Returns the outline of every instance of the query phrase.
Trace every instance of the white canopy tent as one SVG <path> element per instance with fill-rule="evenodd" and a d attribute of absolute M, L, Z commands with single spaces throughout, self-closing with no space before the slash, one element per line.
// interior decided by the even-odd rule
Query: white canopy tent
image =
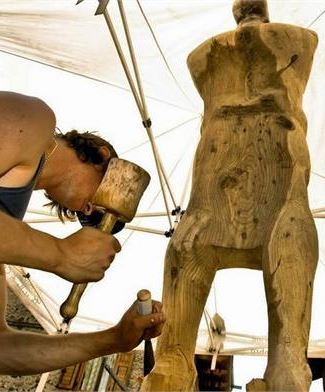
<path fill-rule="evenodd" d="M 0 88 L 37 96 L 46 101 L 56 113 L 58 127 L 64 132 L 73 128 L 81 130 L 95 130 L 109 139 L 123 158 L 134 161 L 151 173 L 152 181 L 142 200 L 138 212 L 143 213 L 163 212 L 165 209 L 151 148 L 103 16 L 93 16 L 98 4 L 96 0 L 86 0 L 76 7 L 73 1 L 67 0 L 2 0 L 0 19 Z M 166 1 L 142 0 L 140 4 L 135 0 L 127 0 L 124 5 L 137 57 L 155 137 L 177 204 L 185 210 L 189 187 L 187 180 L 199 135 L 202 105 L 186 67 L 186 58 L 190 51 L 207 38 L 236 27 L 231 12 L 232 0 L 182 0 Z M 97 329 L 116 322 L 135 297 L 140 288 L 149 288 L 156 299 L 161 297 L 164 255 L 168 239 L 163 235 L 125 230 L 117 236 L 124 247 L 103 280 L 89 286 L 80 304 L 79 317 L 71 326 L 72 330 L 84 330 Z M 324 209 L 325 174 L 324 143 L 325 112 L 321 109 L 325 99 L 325 0 L 296 1 L 268 0 L 271 21 L 295 24 L 313 29 L 318 33 L 319 41 L 311 76 L 304 99 L 304 107 L 309 123 L 307 138 L 311 156 L 312 170 L 309 189 L 310 205 L 313 210 Z M 207 305 L 208 312 L 214 315 L 216 308 L 225 320 L 228 331 L 255 336 L 267 336 L 267 317 L 262 272 L 235 269 L 218 272 Z M 30 271 L 32 285 L 16 268 L 11 268 L 7 280 L 49 332 L 54 332 L 60 323 L 58 308 L 69 292 L 71 284 L 53 275 L 37 271 Z M 321 348 L 325 337 L 325 236 L 325 221 L 320 213 L 315 213 L 320 245 L 320 259 L 315 281 L 311 337 Z M 46 201 L 40 192 L 35 192 L 25 219 L 38 229 L 62 237 L 78 229 L 78 223 L 61 224 L 51 217 L 52 222 L 42 222 L 50 212 L 42 206 Z M 131 225 L 148 227 L 163 233 L 170 228 L 166 216 L 135 219 Z M 263 363 L 255 361 L 251 367 L 247 357 L 245 376 L 241 376 L 234 382 L 241 383 L 262 375 Z M 110 0 L 108 7 L 109 13 L 116 24 L 117 34 L 126 50 L 123 30 L 115 0 Z M 207 339 L 204 320 L 197 350 L 204 350 Z M 264 340 L 249 339 L 246 345 L 265 344 Z M 36 287 L 46 305 L 46 310 L 38 297 L 31 294 Z M 170 210 L 175 208 L 169 199 Z M 150 30 L 143 13 L 151 26 Z"/>

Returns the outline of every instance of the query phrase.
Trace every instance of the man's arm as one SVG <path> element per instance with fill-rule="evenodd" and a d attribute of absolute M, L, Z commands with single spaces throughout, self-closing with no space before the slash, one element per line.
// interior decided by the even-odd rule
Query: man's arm
<path fill-rule="evenodd" d="M 160 330 L 165 319 L 161 309 L 161 304 L 156 302 L 154 307 L 160 312 L 145 316 L 138 315 L 136 304 L 133 304 L 130 309 L 126 312 L 119 324 L 112 328 L 104 331 L 89 333 L 74 333 L 66 335 L 58 335 L 52 336 L 16 331 L 8 328 L 0 329 L 0 345 L 1 349 L 0 360 L 0 374 L 21 375 L 36 374 L 62 368 L 98 357 L 118 352 L 130 351 L 138 345 L 144 337 L 151 338 L 160 334 Z"/>
<path fill-rule="evenodd" d="M 33 229 L 26 224 L 0 211 L 0 231 L 1 235 L 0 252 L 0 263 L 17 265 L 55 272 L 59 263 L 55 260 L 55 256 L 58 256 L 59 251 L 57 243 L 58 239 L 45 233 Z"/>
<path fill-rule="evenodd" d="M 25 375 L 36 374 L 62 368 L 97 357 L 106 355 L 120 351 L 115 336 L 115 330 L 112 328 L 111 330 L 84 334 L 75 334 L 51 336 L 33 333 L 21 332 L 10 330 L 0 333 L 0 343 L 1 347 L 0 364 L 0 374 L 15 375 Z"/>
<path fill-rule="evenodd" d="M 119 252 L 121 248 L 119 243 L 114 236 L 102 232 L 97 229 L 89 227 L 83 228 L 77 232 L 63 239 L 60 239 L 48 234 L 32 228 L 25 223 L 11 217 L 0 211 L 0 231 L 1 235 L 0 248 L 0 263 L 32 268 L 38 269 L 54 273 L 63 278 L 76 283 L 95 281 L 102 279 L 106 270 L 114 259 L 115 253 Z"/>

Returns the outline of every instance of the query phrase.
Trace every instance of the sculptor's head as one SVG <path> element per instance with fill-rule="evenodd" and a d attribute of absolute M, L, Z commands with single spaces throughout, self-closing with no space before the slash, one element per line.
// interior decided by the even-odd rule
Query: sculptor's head
<path fill-rule="evenodd" d="M 235 0 L 233 4 L 233 9 L 232 7 L 233 14 L 237 24 L 239 25 L 245 22 L 254 20 L 259 21 L 263 23 L 269 23 L 269 18 L 267 2 L 266 0 Z"/>

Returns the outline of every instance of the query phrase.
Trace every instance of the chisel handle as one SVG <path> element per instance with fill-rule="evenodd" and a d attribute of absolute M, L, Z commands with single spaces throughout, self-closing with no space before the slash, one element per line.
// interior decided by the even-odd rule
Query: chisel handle
<path fill-rule="evenodd" d="M 151 294 L 149 290 L 143 289 L 137 293 L 137 295 L 138 313 L 142 315 L 147 315 L 152 313 L 152 305 Z"/>
<path fill-rule="evenodd" d="M 138 292 L 137 295 L 138 312 L 142 315 L 147 315 L 152 313 L 152 305 L 151 294 L 149 290 L 143 289 Z M 150 373 L 154 366 L 155 362 L 152 344 L 150 339 L 144 342 L 145 346 L 144 353 L 144 376 Z"/>

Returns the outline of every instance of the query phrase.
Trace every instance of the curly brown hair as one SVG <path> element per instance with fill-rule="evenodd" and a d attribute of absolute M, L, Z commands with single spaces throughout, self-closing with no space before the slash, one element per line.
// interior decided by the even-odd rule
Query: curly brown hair
<path fill-rule="evenodd" d="M 65 141 L 69 147 L 75 150 L 78 157 L 82 162 L 89 163 L 102 166 L 104 171 L 107 167 L 110 159 L 118 156 L 112 145 L 107 141 L 93 132 L 85 132 L 81 133 L 76 130 L 72 130 L 64 134 L 60 132 L 55 132 L 55 137 Z M 76 211 L 73 211 L 61 205 L 50 197 L 46 192 L 45 196 L 52 202 L 45 204 L 52 209 L 55 209 L 61 221 L 64 222 L 65 218 L 72 221 L 76 219 L 77 216 Z M 106 146 L 109 150 L 110 156 L 109 160 L 103 158 L 100 152 L 100 147 Z"/>

